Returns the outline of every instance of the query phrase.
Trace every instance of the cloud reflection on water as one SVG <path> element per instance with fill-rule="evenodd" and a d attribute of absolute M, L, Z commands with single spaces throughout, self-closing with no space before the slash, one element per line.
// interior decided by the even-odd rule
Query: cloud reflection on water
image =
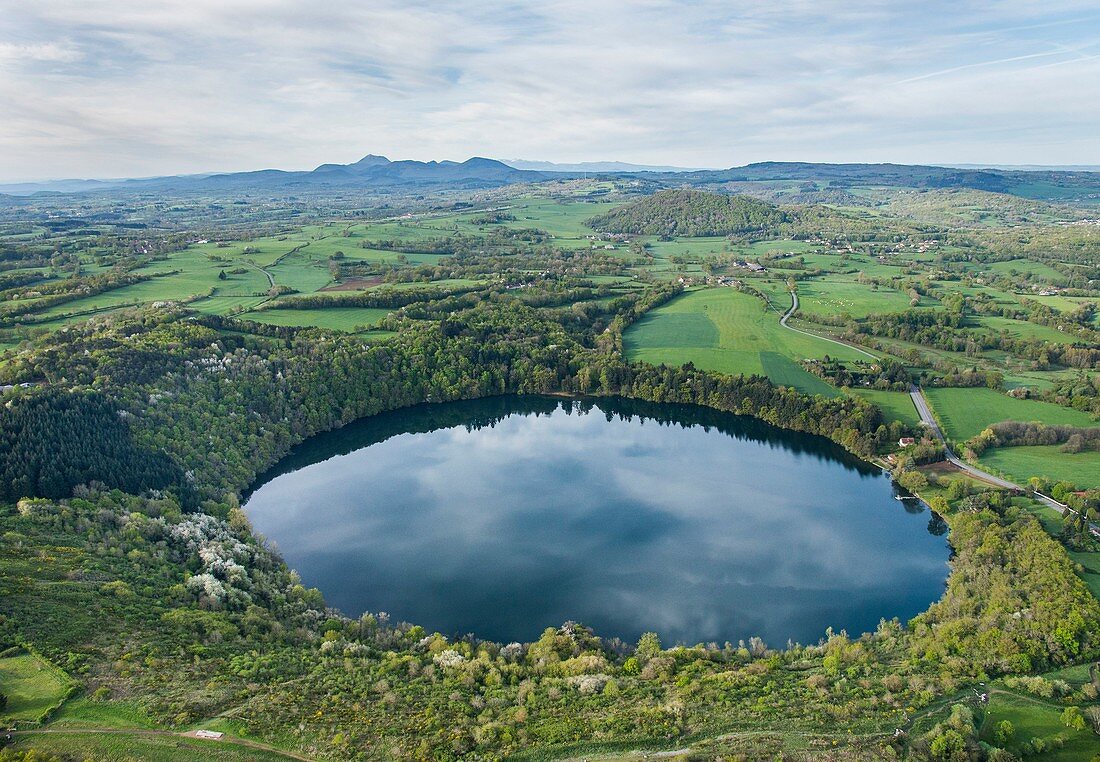
<path fill-rule="evenodd" d="M 911 617 L 941 593 L 948 550 L 944 539 L 927 533 L 928 514 L 909 514 L 894 497 L 889 479 L 856 470 L 823 441 L 781 431 L 766 443 L 751 435 L 760 423 L 747 422 L 748 433 L 730 437 L 712 428 L 657 425 L 657 421 L 560 410 L 540 415 L 508 414 L 492 426 L 473 430 L 458 426 L 396 436 L 277 476 L 256 490 L 246 506 L 257 529 L 276 541 L 289 563 L 347 614 L 377 609 L 446 633 L 473 632 L 496 640 L 533 640 L 542 629 L 573 618 L 595 627 L 600 634 L 634 639 L 644 629 L 656 629 L 668 641 L 735 640 L 757 634 L 775 643 L 816 640 L 828 625 L 858 631 L 873 628 L 880 617 Z M 736 428 L 741 420 L 728 415 L 726 425 Z"/>

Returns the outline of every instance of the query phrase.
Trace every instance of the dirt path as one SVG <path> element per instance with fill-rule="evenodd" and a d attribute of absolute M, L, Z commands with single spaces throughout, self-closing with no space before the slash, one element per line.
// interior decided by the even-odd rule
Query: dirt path
<path fill-rule="evenodd" d="M 214 744 L 230 745 L 259 750 L 287 758 L 309 762 L 314 762 L 313 758 L 258 742 L 227 735 L 219 739 L 204 739 L 195 735 L 196 731 L 178 732 L 149 729 L 100 728 L 46 728 L 10 732 L 11 737 L 29 737 L 39 734 L 66 734 L 73 735 L 88 734 L 131 735 L 149 737 L 165 737 L 188 738 Z"/>

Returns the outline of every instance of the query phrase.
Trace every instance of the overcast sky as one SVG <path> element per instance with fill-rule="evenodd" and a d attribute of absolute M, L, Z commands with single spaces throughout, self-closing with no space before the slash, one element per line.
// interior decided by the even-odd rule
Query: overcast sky
<path fill-rule="evenodd" d="M 723 167 L 764 160 L 879 161 L 919 163 L 1100 164 L 1100 5 L 1095 0 L 987 1 L 748 0 L 725 2 L 594 0 L 291 2 L 287 0 L 0 0 L 0 180 L 75 177 L 112 177 L 271 167 L 295 169 L 377 153 L 396 158 L 463 160 L 473 155 L 558 161 L 608 160 Z"/>

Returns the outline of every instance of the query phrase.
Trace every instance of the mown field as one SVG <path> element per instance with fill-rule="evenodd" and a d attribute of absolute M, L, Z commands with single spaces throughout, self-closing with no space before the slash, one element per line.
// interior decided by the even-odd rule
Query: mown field
<path fill-rule="evenodd" d="M 0 710 L 0 720 L 5 723 L 22 722 L 35 722 L 45 713 L 64 699 L 73 683 L 63 672 L 34 655 L 27 653 L 18 653 L 0 659 L 0 692 L 8 698 L 6 707 Z"/>
<path fill-rule="evenodd" d="M 910 298 L 905 294 L 896 290 L 871 284 L 865 284 L 850 280 L 843 280 L 838 277 L 802 281 L 797 284 L 801 311 L 824 316 L 847 315 L 858 318 L 874 313 L 900 312 L 910 308 Z"/>
<path fill-rule="evenodd" d="M 658 364 L 681 365 L 691 361 L 701 368 L 732 374 L 763 374 L 779 384 L 792 386 L 808 393 L 835 395 L 840 392 L 801 368 L 799 359 L 829 356 L 856 360 L 863 356 L 855 350 L 798 333 L 780 326 L 778 314 L 766 308 L 761 299 L 729 288 L 699 290 L 688 293 L 653 311 L 629 329 L 623 337 L 628 358 Z"/>
<path fill-rule="evenodd" d="M 276 308 L 251 312 L 244 316 L 246 319 L 267 324 L 286 326 L 311 326 L 347 332 L 354 332 L 368 328 L 376 324 L 388 314 L 391 310 L 372 308 L 340 307 L 328 307 L 317 309 L 282 309 Z"/>
<path fill-rule="evenodd" d="M 920 417 L 909 394 L 903 391 L 887 391 L 871 389 L 853 389 L 851 393 L 869 400 L 881 409 L 886 417 L 892 420 L 898 420 L 916 428 L 920 423 Z"/>
<path fill-rule="evenodd" d="M 1025 481 L 1032 476 L 1041 476 L 1057 481 L 1067 481 L 1083 488 L 1100 487 L 1100 452 L 1063 453 L 1058 445 L 1042 446 L 1023 446 L 994 448 L 985 452 L 980 459 L 981 463 L 1021 481 Z"/>
<path fill-rule="evenodd" d="M 964 441 L 976 435 L 993 423 L 1010 420 L 1027 422 L 1038 421 L 1048 424 L 1065 424 L 1077 426 L 1089 426 L 1100 425 L 1085 413 L 1050 403 L 1032 400 L 1019 400 L 993 390 L 982 388 L 926 388 L 925 394 L 944 428 L 947 436 L 956 441 Z"/>

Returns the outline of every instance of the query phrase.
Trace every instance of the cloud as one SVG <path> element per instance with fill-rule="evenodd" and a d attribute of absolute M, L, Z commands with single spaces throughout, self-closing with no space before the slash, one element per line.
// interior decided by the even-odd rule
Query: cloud
<path fill-rule="evenodd" d="M 811 0 L 674 3 L 654 0 L 625 3 L 603 0 L 514 0 L 502 3 L 375 0 L 305 4 L 283 0 L 88 3 L 78 0 L 31 4 L 8 1 L 0 20 L 0 149 L 5 177 L 110 176 L 265 167 L 309 168 L 325 161 L 351 161 L 370 151 L 400 158 L 465 158 L 473 154 L 567 160 L 611 159 L 718 166 L 769 159 L 1100 163 L 1094 126 L 1100 114 L 1094 87 L 1100 14 L 1094 4 L 1072 0 L 1040 4 L 1006 0 L 973 3 Z M 993 123 L 1013 133 L 991 143 L 985 131 Z"/>
<path fill-rule="evenodd" d="M 543 627 L 573 618 L 597 626 L 602 635 L 636 638 L 643 627 L 690 642 L 758 635 L 815 640 L 827 624 L 871 629 L 880 615 L 906 617 L 941 592 L 948 547 L 922 530 L 929 516 L 909 514 L 893 499 L 889 479 L 877 473 L 861 478 L 818 453 L 791 451 L 792 438 L 771 443 L 639 418 L 606 420 L 602 409 L 567 414 L 559 408 L 547 416 L 510 415 L 489 428 L 468 430 L 461 426 L 393 437 L 342 456 L 328 457 L 265 484 L 251 496 L 245 508 L 258 530 L 280 542 L 289 562 L 348 614 L 381 607 L 429 627 L 472 628 L 481 635 L 508 639 L 534 637 Z M 746 477 L 778 469 L 788 476 L 781 489 Z M 855 481 L 860 482 L 859 499 L 851 499 Z"/>
<path fill-rule="evenodd" d="M 0 66 L 35 62 L 50 63 L 68 63 L 82 59 L 81 53 L 68 45 L 50 42 L 27 44 L 20 44 L 8 42 L 0 42 Z"/>

